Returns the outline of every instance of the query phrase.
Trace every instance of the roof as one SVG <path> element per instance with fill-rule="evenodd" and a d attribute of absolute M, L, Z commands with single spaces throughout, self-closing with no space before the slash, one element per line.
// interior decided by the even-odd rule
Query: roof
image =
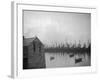
<path fill-rule="evenodd" d="M 42 45 L 42 43 L 39 39 L 38 37 L 33 37 L 31 38 L 24 38 L 23 42 L 23 46 L 27 46 L 30 45 L 33 41 L 37 41 L 38 40 Z"/>

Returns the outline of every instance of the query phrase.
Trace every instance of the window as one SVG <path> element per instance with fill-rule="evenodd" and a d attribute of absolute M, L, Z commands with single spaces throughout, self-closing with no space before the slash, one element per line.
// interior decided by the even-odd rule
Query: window
<path fill-rule="evenodd" d="M 23 56 L 26 57 L 28 56 L 28 46 L 24 46 L 23 49 Z"/>
<path fill-rule="evenodd" d="M 33 44 L 33 48 L 34 52 L 36 51 L 36 47 L 34 42 Z"/>
<path fill-rule="evenodd" d="M 41 46 L 39 46 L 39 52 L 41 52 Z"/>

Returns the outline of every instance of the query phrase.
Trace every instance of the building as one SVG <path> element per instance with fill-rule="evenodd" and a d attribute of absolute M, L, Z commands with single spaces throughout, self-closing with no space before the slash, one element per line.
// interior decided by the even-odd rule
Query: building
<path fill-rule="evenodd" d="M 23 36 L 23 69 L 32 69 L 41 68 L 45 68 L 45 59 L 44 50 L 44 46 L 42 42 L 40 41 L 38 37 L 28 38 L 24 38 Z"/>

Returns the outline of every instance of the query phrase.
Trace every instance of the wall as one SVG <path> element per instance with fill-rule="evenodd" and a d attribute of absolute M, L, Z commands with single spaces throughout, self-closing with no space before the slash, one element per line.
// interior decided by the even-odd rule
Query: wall
<path fill-rule="evenodd" d="M 10 70 L 11 60 L 10 62 L 11 58 L 11 10 L 10 12 L 11 8 L 11 0 L 0 0 L 0 55 L 1 53 L 0 58 L 0 80 L 11 80 L 10 76 L 10 72 L 11 68 Z M 48 76 L 44 77 L 42 77 L 38 78 L 40 77 L 33 79 L 35 78 L 29 79 L 24 79 L 27 80 L 48 80 L 46 79 L 51 80 L 100 80 L 99 74 L 100 76 L 100 71 L 99 66 L 100 68 L 100 61 L 99 63 L 100 59 L 99 57 L 100 55 L 100 50 L 99 52 L 100 44 L 99 46 L 100 42 L 99 43 L 100 39 L 100 35 L 99 37 L 100 31 L 100 22 L 99 24 L 100 18 L 100 0 L 27 0 L 29 1 L 33 1 L 34 3 L 41 4 L 52 4 L 65 5 L 69 5 L 84 6 L 88 7 L 89 6 L 97 7 L 98 9 L 98 17 L 97 15 L 98 25 L 96 29 L 97 31 L 96 33 L 92 33 L 96 35 L 95 38 L 95 45 L 97 52 L 98 60 L 97 58 L 98 68 L 97 73 L 87 74 L 88 73 L 84 74 L 80 74 L 66 75 L 56 76 L 46 77 Z"/>

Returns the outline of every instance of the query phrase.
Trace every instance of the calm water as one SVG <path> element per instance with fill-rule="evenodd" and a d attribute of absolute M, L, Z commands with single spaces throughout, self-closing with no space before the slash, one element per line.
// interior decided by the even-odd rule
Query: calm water
<path fill-rule="evenodd" d="M 61 67 L 69 67 L 82 66 L 90 66 L 90 62 L 91 64 L 90 59 L 90 58 L 87 53 L 81 54 L 65 53 L 45 53 L 46 67 L 48 68 Z M 75 62 L 76 62 L 76 63 L 75 64 Z"/>

